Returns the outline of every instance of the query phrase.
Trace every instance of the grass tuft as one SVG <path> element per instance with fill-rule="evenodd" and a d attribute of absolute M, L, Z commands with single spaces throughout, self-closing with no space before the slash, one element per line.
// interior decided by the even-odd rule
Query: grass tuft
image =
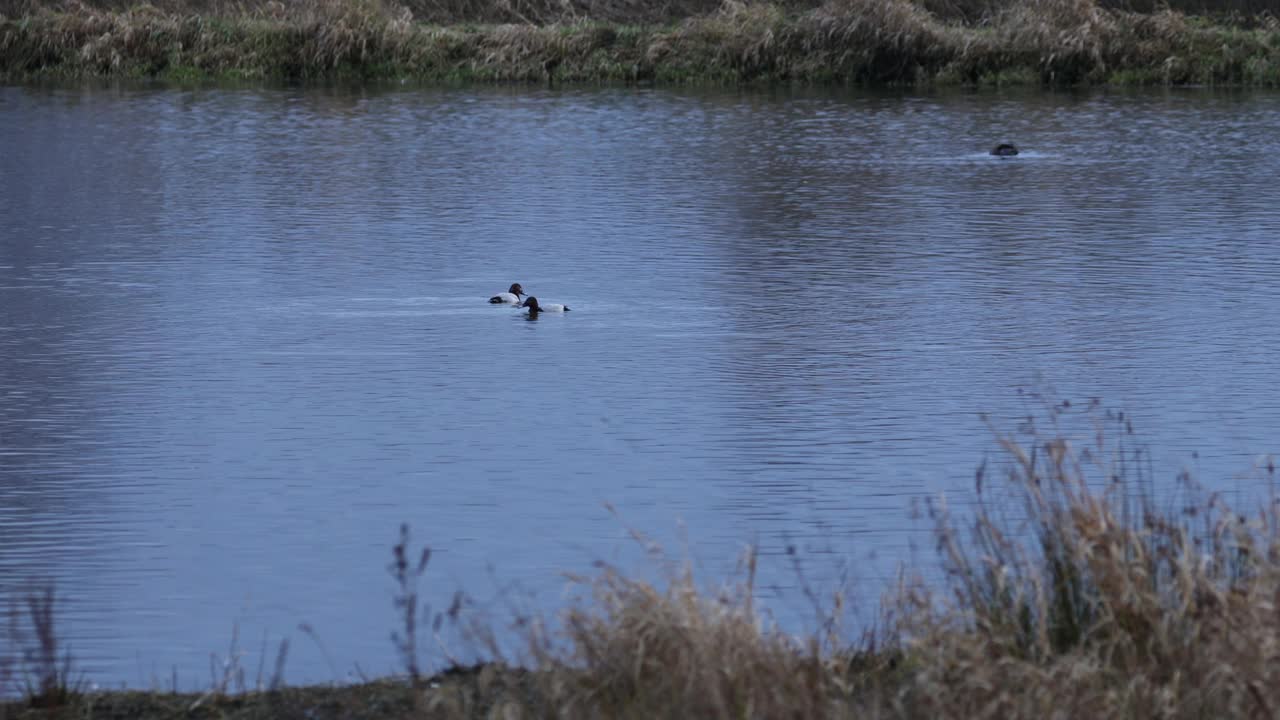
<path fill-rule="evenodd" d="M 817 638 L 799 639 L 765 623 L 755 610 L 755 552 L 751 549 L 745 558 L 746 580 L 711 593 L 699 588 L 687 566 L 663 587 L 627 577 L 614 568 L 604 567 L 596 576 L 574 580 L 590 592 L 582 602 L 565 611 L 561 619 L 563 651 L 549 651 L 554 645 L 543 643 L 538 655 L 544 706 L 576 709 L 583 717 L 773 717 L 810 718 L 827 717 L 842 706 L 843 694 L 836 660 L 827 656 Z"/>

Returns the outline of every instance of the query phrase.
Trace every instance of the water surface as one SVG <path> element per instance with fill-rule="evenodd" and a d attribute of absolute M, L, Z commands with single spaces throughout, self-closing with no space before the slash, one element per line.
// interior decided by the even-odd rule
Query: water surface
<path fill-rule="evenodd" d="M 401 521 L 437 550 L 424 591 L 439 604 L 458 586 L 497 605 L 514 584 L 533 608 L 557 606 L 564 571 L 628 554 L 627 524 L 691 552 L 713 578 L 726 572 L 746 541 L 776 557 L 788 544 L 843 560 L 875 588 L 928 530 L 907 516 L 911 500 L 943 492 L 962 499 L 991 439 L 979 412 L 1006 421 L 1035 409 L 1018 388 L 1051 386 L 1060 397 L 1099 397 L 1134 416 L 1162 474 L 1189 466 L 1217 489 L 1248 492 L 1254 456 L 1276 449 L 1280 247 L 1280 95 L 1206 93 L 908 95 L 766 92 L 0 87 L 0 599 L 52 578 L 63 595 L 63 631 L 94 682 L 121 684 L 208 686 L 209 653 L 224 655 L 237 621 L 251 675 L 262 637 L 294 639 L 286 678 L 298 683 L 394 669 L 389 550 Z M 573 312 L 532 319 L 484 300 L 514 282 Z M 1025 148 L 1016 159 L 991 158 L 985 150 L 1006 139 Z M 313 627 L 335 665 L 296 626 Z M 785 587 L 785 562 L 765 572 Z M 779 615 L 798 604 L 777 594 Z"/>

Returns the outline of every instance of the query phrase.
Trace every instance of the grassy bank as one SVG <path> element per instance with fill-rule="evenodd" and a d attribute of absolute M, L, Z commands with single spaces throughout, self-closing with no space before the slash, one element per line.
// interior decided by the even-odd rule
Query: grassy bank
<path fill-rule="evenodd" d="M 999 437 L 1004 457 L 976 474 L 977 511 L 955 520 L 940 504 L 932 506 L 942 580 L 926 583 L 909 575 L 885 592 L 884 614 L 874 631 L 850 632 L 841 595 L 810 596 L 821 617 L 815 632 L 798 636 L 780 631 L 759 612 L 755 596 L 756 555 L 748 552 L 737 581 L 709 589 L 678 566 L 660 587 L 605 567 L 577 581 L 583 590 L 556 619 L 519 618 L 508 631 L 527 641 L 518 659 L 492 647 L 490 663 L 420 678 L 416 587 L 429 556 L 413 561 L 406 539 L 397 547 L 392 567 L 402 624 L 395 641 L 407 668 L 406 677 L 346 687 L 288 688 L 280 683 L 279 667 L 265 690 L 230 695 L 225 681 L 203 694 L 88 692 L 69 686 L 68 668 L 51 647 L 27 654 L 37 669 L 25 701 L 0 707 L 0 716 L 17 717 L 596 718 L 1275 718 L 1280 708 L 1280 526 L 1272 461 L 1257 469 L 1258 486 L 1273 491 L 1255 512 L 1243 516 L 1183 479 L 1157 497 L 1124 416 L 1060 405 L 1017 434 Z M 1075 438 L 1062 428 L 1071 425 L 1087 429 Z M 475 626 L 481 646 L 492 630 Z"/>
<path fill-rule="evenodd" d="M 102 76 L 185 78 L 317 79 L 328 78 L 409 79 L 426 82 L 568 82 L 745 83 L 788 82 L 875 85 L 975 85 L 1186 84 L 1280 86 L 1280 23 L 1268 14 L 1242 14 L 1229 4 L 1213 16 L 1190 16 L 1177 11 L 1134 12 L 1085 0 L 1033 0 L 1029 2 L 965 4 L 935 0 L 826 0 L 818 4 L 688 0 L 685 5 L 596 0 L 587 4 L 460 0 L 409 7 L 382 0 L 313 0 L 227 6 L 176 2 L 119 7 L 90 5 L 71 0 L 63 4 L 10 0 L 0 22 L 0 76 L 9 79 Z"/>

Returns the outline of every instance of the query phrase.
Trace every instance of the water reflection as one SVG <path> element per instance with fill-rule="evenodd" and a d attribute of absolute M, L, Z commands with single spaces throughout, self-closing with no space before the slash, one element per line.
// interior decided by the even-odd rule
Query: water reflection
<path fill-rule="evenodd" d="M 754 537 L 775 555 L 791 544 L 839 555 L 874 587 L 922 531 L 906 518 L 909 500 L 943 490 L 962 496 L 989 440 L 978 412 L 1009 419 L 1029 412 L 1014 390 L 1042 376 L 1066 396 L 1098 396 L 1132 411 L 1170 476 L 1197 450 L 1204 479 L 1239 488 L 1253 453 L 1271 451 L 1276 297 L 1275 109 L 1280 95 L 1199 93 L 943 95 L 627 91 L 69 88 L 0 88 L 0 449 L 0 594 L 11 596 L 40 575 L 66 588 L 71 638 L 97 680 L 144 685 L 176 664 L 188 685 L 239 619 L 243 638 L 294 633 L 299 621 L 316 628 L 334 659 L 380 673 L 394 662 L 386 555 L 402 520 L 438 549 L 433 587 L 441 593 L 515 582 L 554 606 L 560 572 L 601 556 L 632 558 L 622 524 L 601 506 L 612 502 L 627 522 L 679 547 L 681 518 L 692 550 L 714 576 Z M 512 280 L 575 311 L 543 319 L 484 301 Z M 295 639 L 288 680 L 331 680 L 324 655 Z M 1012 161 L 986 155 L 993 138 L 1013 138 L 1027 151 Z M 783 562 L 761 580 L 782 587 L 794 582 Z"/>

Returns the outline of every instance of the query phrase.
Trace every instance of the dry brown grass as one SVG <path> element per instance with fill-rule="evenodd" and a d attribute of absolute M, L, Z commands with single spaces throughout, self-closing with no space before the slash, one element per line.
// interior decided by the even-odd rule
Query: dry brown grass
<path fill-rule="evenodd" d="M 1158 505 L 1156 493 L 1133 471 L 1142 464 L 1126 448 L 1128 423 L 1114 414 L 1099 422 L 1123 429 L 1075 441 L 1055 432 L 1000 437 L 1011 462 L 1006 487 L 1024 508 L 1019 523 L 1000 522 L 993 506 L 983 506 L 966 537 L 940 513 L 940 546 L 953 591 L 945 603 L 927 589 L 906 597 L 901 630 L 916 654 L 916 672 L 907 686 L 912 705 L 935 717 L 1132 717 L 1141 718 L 1274 717 L 1280 698 L 1280 520 L 1274 496 L 1250 518 L 1235 514 L 1217 495 L 1203 495 L 1181 477 L 1183 503 Z M 1274 490 L 1274 467 L 1268 462 L 1261 476 Z M 1067 411 L 1061 407 L 1050 414 L 1051 424 Z"/>
<path fill-rule="evenodd" d="M 821 718 L 839 714 L 850 706 L 840 658 L 819 637 L 795 638 L 766 623 L 755 610 L 753 580 L 755 555 L 747 554 L 747 580 L 712 591 L 699 587 L 687 567 L 662 587 L 624 576 L 614 568 L 604 568 L 596 577 L 577 579 L 591 588 L 591 595 L 562 614 L 558 639 L 534 638 L 543 707 L 554 707 L 561 717 L 590 717 Z"/>
<path fill-rule="evenodd" d="M 1048 411 L 1048 427 L 998 438 L 1008 460 L 996 480 L 980 473 L 978 511 L 961 521 L 935 506 L 944 585 L 914 580 L 887 596 L 885 631 L 873 645 L 866 640 L 834 642 L 833 635 L 790 636 L 760 619 L 753 594 L 754 555 L 748 555 L 744 581 L 708 592 L 683 570 L 660 586 L 630 578 L 607 566 L 592 578 L 579 578 L 592 592 L 564 612 L 554 634 L 532 630 L 534 672 L 524 700 L 511 702 L 529 717 L 584 717 L 824 718 L 833 717 L 958 718 L 1274 718 L 1280 703 L 1280 519 L 1274 499 L 1249 518 L 1235 514 L 1215 495 L 1201 495 L 1184 477 L 1174 501 L 1161 506 L 1123 416 L 1057 407 Z M 1070 437 L 1060 421 L 1096 422 L 1093 436 Z M 1275 469 L 1267 464 L 1259 478 L 1272 483 Z M 839 617 L 839 602 L 831 604 L 833 621 Z"/>
<path fill-rule="evenodd" d="M 692 17 L 711 14 L 722 8 L 723 0 L 405 0 L 402 4 L 412 12 L 417 21 L 434 24 L 483 23 L 552 24 L 584 20 L 613 23 L 638 24 L 669 23 Z M 1215 18 L 1220 21 L 1248 22 L 1252 17 L 1276 14 L 1277 6 L 1269 0 L 1098 0 L 1099 6 L 1108 11 L 1154 13 L 1166 10 Z M 236 16 L 255 13 L 294 12 L 310 4 L 311 0 L 151 0 L 150 4 L 167 13 Z M 1000 14 L 1016 10 L 1025 3 L 1021 0 L 913 0 L 912 5 L 944 21 L 975 24 L 988 22 Z M 0 13 L 13 17 L 29 14 L 42 8 L 53 9 L 69 4 L 67 0 L 0 0 Z M 801 14 L 820 6 L 824 0 L 774 0 L 787 14 Z M 139 4 L 131 0 L 77 0 L 97 9 L 123 11 Z"/>
<path fill-rule="evenodd" d="M 112 75 L 197 77 L 202 75 L 307 78 L 341 75 L 456 81 L 489 81 L 824 82 L 870 85 L 982 84 L 1029 83 L 1058 86 L 1097 83 L 1280 85 L 1280 21 L 1257 15 L 1251 28 L 1210 24 L 1170 11 L 1142 14 L 1112 10 L 1094 0 L 1032 0 L 987 12 L 977 24 L 962 24 L 931 12 L 925 0 L 827 0 L 815 5 L 725 0 L 670 25 L 618 25 L 613 19 L 630 11 L 576 8 L 567 0 L 544 0 L 559 9 L 536 10 L 504 0 L 499 24 L 441 27 L 422 24 L 422 8 L 390 0 L 246 0 L 246 4 L 209 6 L 181 5 L 186 0 L 157 0 L 118 11 L 70 0 L 60 4 L 25 5 L 0 18 L 0 77 Z M 641 12 L 630 22 L 652 21 Z"/>

